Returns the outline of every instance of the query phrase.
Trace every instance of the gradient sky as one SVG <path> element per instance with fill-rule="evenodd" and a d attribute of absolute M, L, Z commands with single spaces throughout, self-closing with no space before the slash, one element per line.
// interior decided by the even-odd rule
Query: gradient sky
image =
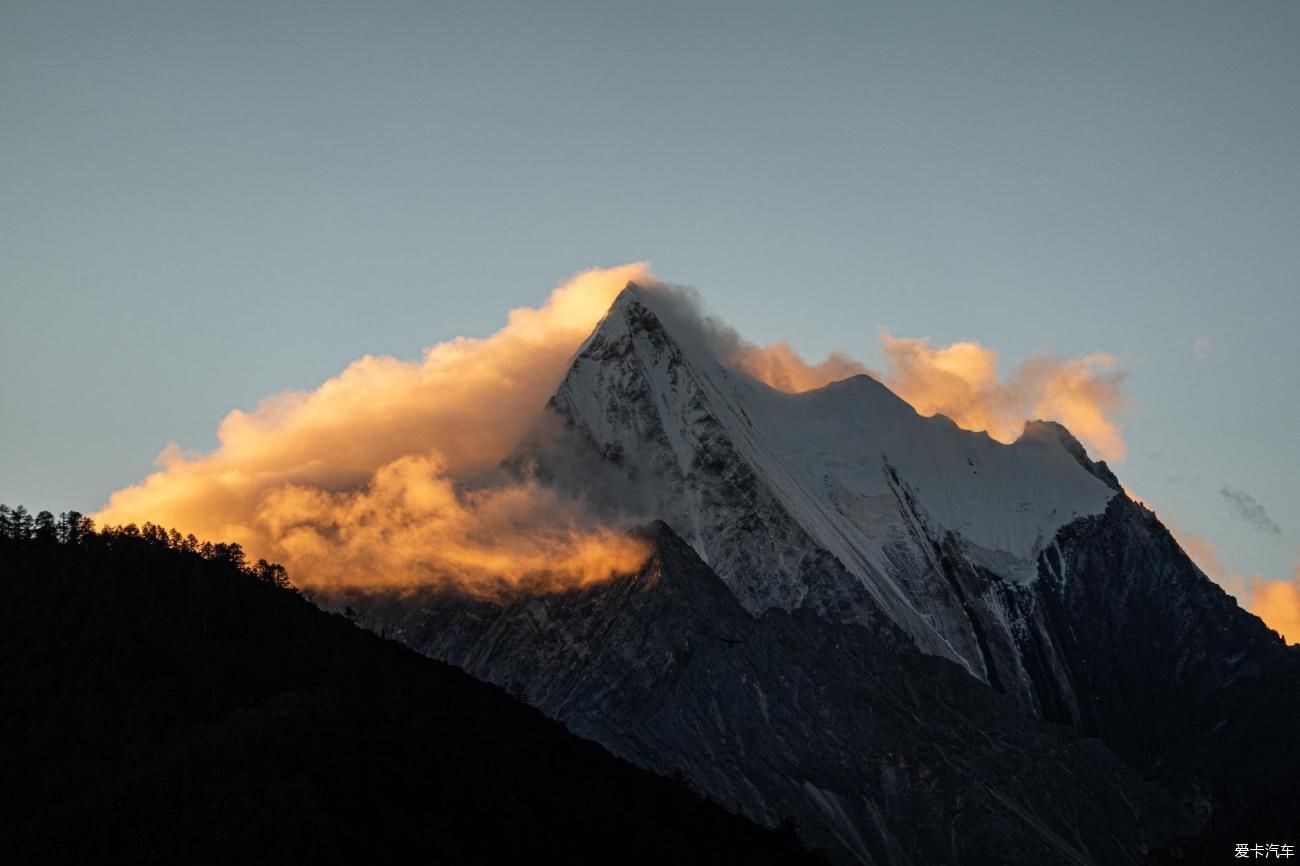
<path fill-rule="evenodd" d="M 458 334 L 487 335 L 511 307 L 541 303 L 552 286 L 582 268 L 646 259 L 662 278 L 700 287 L 710 307 L 756 342 L 787 338 L 808 357 L 839 347 L 880 368 L 876 333 L 977 340 L 1000 351 L 1005 370 L 1034 353 L 1112 352 L 1129 373 L 1123 481 L 1181 529 L 1209 537 L 1231 569 L 1287 578 L 1300 553 L 1300 347 L 1300 3 L 861 3 L 22 3 L 0 0 L 0 502 L 94 511 L 111 491 L 142 478 L 165 443 L 211 449 L 221 417 L 278 390 L 312 387 L 365 352 L 415 357 L 422 347 Z M 1224 486 L 1249 494 L 1279 530 L 1235 513 Z"/>

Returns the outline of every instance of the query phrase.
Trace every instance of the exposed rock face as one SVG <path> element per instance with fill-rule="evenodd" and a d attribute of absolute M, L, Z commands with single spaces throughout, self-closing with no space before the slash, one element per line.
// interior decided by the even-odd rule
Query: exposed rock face
<path fill-rule="evenodd" d="M 1169 838 L 1182 819 L 1171 798 L 1144 782 L 1096 739 L 1082 739 L 1068 729 L 1030 719 L 952 662 L 921 654 L 856 624 L 830 624 L 810 611 L 773 608 L 756 619 L 742 608 L 720 579 L 664 524 L 651 528 L 655 554 L 639 573 L 580 591 L 486 602 L 435 594 L 384 602 L 371 599 L 364 620 L 434 657 L 446 659 L 513 692 L 622 756 L 663 774 L 682 773 L 693 787 L 769 826 L 794 815 L 809 843 L 832 853 L 837 861 L 876 864 L 1141 863 L 1149 845 Z"/>
<path fill-rule="evenodd" d="M 1300 647 L 1289 647 L 1194 566 L 1153 513 L 1125 498 L 1117 497 L 1104 514 L 1082 519 L 1062 529 L 1054 545 L 1043 553 L 1035 613 L 1037 628 L 1023 650 L 1055 658 L 1061 667 L 1038 688 L 1049 715 L 1103 739 L 1149 777 L 1174 786 L 1208 782 L 1215 789 L 1244 783 L 1261 794 L 1278 788 L 1279 763 L 1290 775 L 1292 792 L 1300 762 L 1300 748 L 1278 742 L 1280 731 L 1300 732 Z M 1271 708 L 1265 716 L 1252 719 L 1263 705 Z M 1253 730 L 1254 744 L 1243 732 Z M 1057 687 L 1069 689 L 1052 696 Z"/>

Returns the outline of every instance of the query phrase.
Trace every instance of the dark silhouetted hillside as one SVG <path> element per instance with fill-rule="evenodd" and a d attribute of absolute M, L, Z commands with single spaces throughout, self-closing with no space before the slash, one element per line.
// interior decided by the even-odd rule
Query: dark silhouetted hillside
<path fill-rule="evenodd" d="M 159 531 L 93 534 L 63 519 L 39 537 L 34 527 L 0 544 L 0 861 L 10 863 L 86 862 L 247 863 L 253 862 L 598 863 L 796 863 L 807 859 L 792 832 L 768 832 L 697 797 L 678 783 L 640 771 L 495 688 L 322 612 L 282 584 L 284 573 L 264 564 L 247 566 L 237 548 L 205 548 Z"/>

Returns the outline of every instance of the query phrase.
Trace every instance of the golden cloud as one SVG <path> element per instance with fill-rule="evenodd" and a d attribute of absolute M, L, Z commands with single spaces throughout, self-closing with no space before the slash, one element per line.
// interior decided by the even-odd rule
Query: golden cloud
<path fill-rule="evenodd" d="M 313 391 L 284 393 L 261 402 L 252 412 L 232 411 L 221 424 L 215 451 L 188 457 L 172 445 L 159 456 L 160 469 L 139 484 L 115 492 L 95 520 L 106 525 L 150 521 L 208 538 L 239 542 L 254 556 L 284 562 L 297 582 L 309 584 L 345 580 L 368 583 L 424 581 L 436 573 L 461 581 L 526 580 L 544 565 L 560 579 L 584 582 L 611 571 L 635 568 L 645 556 L 640 544 L 584 515 L 581 509 L 531 485 L 500 484 L 473 491 L 459 491 L 455 484 L 495 467 L 526 432 L 558 383 L 577 348 L 628 281 L 654 283 L 643 263 L 581 273 L 554 291 L 545 306 L 512 310 L 506 326 L 487 339 L 459 338 L 430 347 L 417 362 L 367 355 Z"/>
<path fill-rule="evenodd" d="M 844 353 L 834 352 L 818 364 L 809 364 L 785 341 L 768 346 L 759 346 L 744 342 L 737 342 L 721 360 L 730 367 L 741 371 L 775 389 L 789 393 L 797 393 L 817 389 L 830 383 L 861 374 L 871 374 L 867 368 Z"/>
<path fill-rule="evenodd" d="M 1251 587 L 1252 593 L 1248 609 L 1266 622 L 1270 627 L 1279 632 L 1288 643 L 1300 644 L 1300 565 L 1296 566 L 1290 581 L 1252 578 Z"/>
<path fill-rule="evenodd" d="M 866 374 L 878 379 L 924 415 L 944 414 L 965 430 L 984 431 L 1004 444 L 1016 441 L 1028 420 L 1054 420 L 1064 425 L 1095 455 L 1108 460 L 1123 459 L 1126 448 L 1116 415 L 1128 405 L 1120 390 L 1125 374 L 1115 370 L 1115 358 L 1102 352 L 1075 359 L 1040 356 L 1021 363 L 1005 381 L 999 376 L 997 352 L 974 342 L 960 342 L 937 348 L 924 339 L 898 338 L 883 332 L 879 338 L 888 367 L 882 376 L 846 354 L 837 351 L 818 363 L 808 363 L 785 341 L 762 347 L 745 341 L 724 325 L 711 321 L 709 341 L 724 363 L 780 391 L 795 393 L 812 390 L 853 375 Z"/>
<path fill-rule="evenodd" d="M 1127 405 L 1120 391 L 1125 374 L 1113 370 L 1115 362 L 1111 356 L 1101 353 L 1070 360 L 1041 356 L 1021 363 L 1005 381 L 999 376 L 996 352 L 973 342 L 959 342 L 943 348 L 932 347 L 927 340 L 899 338 L 882 332 L 881 347 L 889 364 L 882 381 L 924 415 L 943 414 L 965 429 L 986 431 L 994 439 L 1008 443 L 1017 440 L 1027 420 L 1040 419 L 1057 421 L 1067 427 L 1094 454 L 1111 461 L 1123 458 L 1126 446 L 1114 415 Z"/>

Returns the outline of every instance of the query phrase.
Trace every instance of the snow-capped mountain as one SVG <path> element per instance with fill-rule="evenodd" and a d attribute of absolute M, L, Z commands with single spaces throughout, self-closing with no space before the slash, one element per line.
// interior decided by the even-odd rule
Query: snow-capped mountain
<path fill-rule="evenodd" d="M 803 394 L 782 393 L 722 366 L 688 326 L 669 331 L 672 312 L 656 313 L 656 293 L 629 285 L 579 352 L 548 408 L 577 442 L 576 451 L 605 455 L 605 472 L 597 476 L 587 461 L 576 467 L 563 462 L 576 444 L 548 436 L 524 445 L 522 462 L 570 491 L 597 500 L 601 507 L 662 519 L 693 546 L 751 612 L 807 607 L 834 621 L 896 625 L 923 651 L 952 659 L 986 682 L 996 682 L 1028 709 L 1042 705 L 1018 643 L 1033 628 L 1030 606 L 1040 558 L 1063 526 L 1082 517 L 1103 513 L 1120 488 L 1103 464 L 1094 465 L 1063 427 L 1037 422 L 1012 446 L 959 428 L 944 416 L 923 417 L 877 381 L 861 375 Z"/>
<path fill-rule="evenodd" d="M 1299 761 L 1289 740 L 1300 726 L 1300 656 L 1199 572 L 1152 513 L 1128 498 L 1112 473 L 1057 423 L 1032 422 L 1011 446 L 919 414 L 882 385 L 861 375 L 801 395 L 778 392 L 718 362 L 704 334 L 654 291 L 628 286 L 581 348 L 535 429 L 506 466 L 585 499 L 601 513 L 663 522 L 650 572 L 581 592 L 492 603 L 448 596 L 350 599 L 369 625 L 509 689 L 636 763 L 663 772 L 679 772 L 711 796 L 769 824 L 793 814 L 839 860 L 862 863 L 1001 862 L 1138 863 L 1148 848 L 1202 827 L 1216 833 L 1265 799 L 1293 817 Z M 1098 737 L 1137 773 L 1183 801 L 1179 817 L 1099 744 L 1087 767 L 1075 758 L 1079 735 Z M 1069 724 L 1077 733 L 1044 748 L 1043 721 Z M 934 839 L 916 828 L 951 827 L 950 838 Z M 1237 711 L 1230 700 L 1268 713 Z"/>

